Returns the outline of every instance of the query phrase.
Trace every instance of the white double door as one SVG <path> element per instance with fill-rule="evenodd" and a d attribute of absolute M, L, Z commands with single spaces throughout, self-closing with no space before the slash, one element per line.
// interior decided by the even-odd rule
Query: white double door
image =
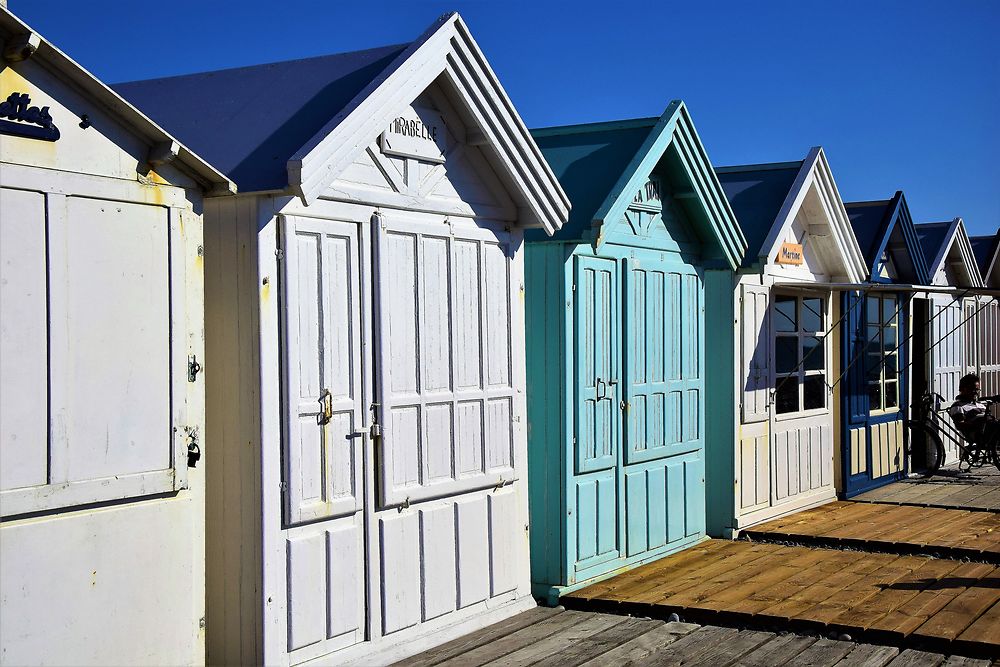
<path fill-rule="evenodd" d="M 358 223 L 288 216 L 282 220 L 284 389 L 283 474 L 283 527 L 287 589 L 287 654 L 292 665 L 366 641 L 391 640 L 402 631 L 515 587 L 500 580 L 507 560 L 497 555 L 491 565 L 464 557 L 463 540 L 483 529 L 479 543 L 488 540 L 482 520 L 469 530 L 460 530 L 467 507 L 450 505 L 451 499 L 514 480 L 510 410 L 514 400 L 511 376 L 510 266 L 505 234 L 468 223 L 460 230 L 433 216 Z M 488 508 L 492 531 L 513 523 L 512 495 L 504 493 L 469 506 Z M 489 534 L 496 555 L 515 532 L 510 535 Z M 429 569 L 422 565 L 436 550 L 448 556 Z M 468 597 L 485 585 L 486 594 Z"/>

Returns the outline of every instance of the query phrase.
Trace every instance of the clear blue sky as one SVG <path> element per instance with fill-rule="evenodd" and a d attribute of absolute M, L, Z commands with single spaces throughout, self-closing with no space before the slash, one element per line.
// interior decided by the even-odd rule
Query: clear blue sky
<path fill-rule="evenodd" d="M 842 195 L 846 201 L 887 198 L 897 189 L 904 190 L 915 219 L 926 222 L 963 216 L 973 234 L 992 234 L 1000 222 L 1000 1 L 826 2 L 585 2 L 351 1 L 138 2 L 9 0 L 9 8 L 99 77 L 116 82 L 326 54 L 413 40 L 439 15 L 454 8 L 461 12 L 528 127 L 658 115 L 674 97 L 686 100 L 712 161 L 718 165 L 801 159 L 816 144 L 825 147 Z"/>

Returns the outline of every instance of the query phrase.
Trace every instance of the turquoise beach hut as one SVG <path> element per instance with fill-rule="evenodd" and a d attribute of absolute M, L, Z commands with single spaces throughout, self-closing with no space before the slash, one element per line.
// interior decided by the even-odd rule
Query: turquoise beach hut
<path fill-rule="evenodd" d="M 633 567 L 696 543 L 705 537 L 705 479 L 706 349 L 712 349 L 712 328 L 706 325 L 706 304 L 712 303 L 714 290 L 731 300 L 733 274 L 747 246 L 683 102 L 673 101 L 661 117 L 541 129 L 531 132 L 573 203 L 569 223 L 552 237 L 528 232 L 525 255 L 530 532 L 533 593 L 550 601 L 620 569 Z M 726 365 L 727 386 L 734 370 Z M 731 321 L 724 334 L 732 337 Z"/>
<path fill-rule="evenodd" d="M 848 498 L 899 479 L 906 474 L 904 426 L 910 378 L 909 347 L 908 343 L 912 293 L 879 290 L 845 291 L 842 296 L 845 333 L 842 348 L 842 401 L 841 460 L 843 485 L 840 494 Z M 905 284 L 922 285 L 929 281 L 927 265 L 903 192 L 898 191 L 888 200 L 844 203 L 847 213 L 864 257 L 868 282 L 877 285 Z"/>

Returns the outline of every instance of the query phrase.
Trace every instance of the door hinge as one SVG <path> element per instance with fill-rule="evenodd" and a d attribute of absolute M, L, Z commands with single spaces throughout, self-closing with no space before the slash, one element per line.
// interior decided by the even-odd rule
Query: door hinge
<path fill-rule="evenodd" d="M 288 483 L 285 481 L 281 481 L 279 484 L 279 488 L 280 492 L 284 493 L 287 491 L 288 487 Z"/>
<path fill-rule="evenodd" d="M 279 248 L 278 247 L 275 251 L 275 255 L 276 259 L 280 261 L 284 258 L 284 254 L 283 249 Z"/>
<path fill-rule="evenodd" d="M 196 355 L 188 355 L 188 367 L 187 376 L 188 382 L 195 382 L 198 373 L 204 370 L 197 360 Z"/>

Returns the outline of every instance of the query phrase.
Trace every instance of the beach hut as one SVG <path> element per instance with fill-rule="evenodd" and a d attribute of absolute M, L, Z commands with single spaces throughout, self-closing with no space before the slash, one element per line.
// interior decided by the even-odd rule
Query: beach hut
<path fill-rule="evenodd" d="M 0 6 L 0 421 L 0 661 L 4 664 L 196 664 L 204 662 L 204 465 L 196 460 L 204 445 L 204 398 L 202 205 L 205 194 L 229 194 L 232 183 L 5 8 Z"/>
<path fill-rule="evenodd" d="M 729 299 L 712 307 L 732 309 L 735 326 L 734 355 L 741 364 L 735 375 L 736 410 L 714 410 L 709 433 L 708 478 L 709 530 L 728 537 L 743 527 L 826 502 L 835 497 L 835 453 L 839 446 L 836 381 L 840 367 L 841 305 L 830 284 L 863 282 L 869 274 L 823 150 L 817 146 L 801 161 L 720 168 L 716 171 L 750 246 Z"/>
<path fill-rule="evenodd" d="M 1000 301 L 996 294 L 978 297 L 975 331 L 975 340 L 969 348 L 973 350 L 975 370 L 981 377 L 983 395 L 1000 395 Z M 986 290 L 1000 290 L 1000 229 L 994 235 L 969 237 Z"/>
<path fill-rule="evenodd" d="M 974 353 L 975 320 L 978 308 L 975 290 L 983 287 L 983 281 L 962 218 L 956 218 L 951 221 L 917 224 L 916 228 L 928 267 L 928 274 L 931 286 L 955 288 L 948 293 L 928 294 L 924 304 L 914 307 L 914 332 L 921 331 L 914 338 L 912 392 L 915 399 L 927 391 L 941 395 L 946 402 L 939 407 L 946 408 L 958 393 L 958 386 L 961 376 L 976 371 Z M 958 461 L 958 450 L 945 437 L 946 463 Z"/>
<path fill-rule="evenodd" d="M 392 661 L 534 606 L 529 583 L 522 239 L 526 227 L 553 233 L 567 220 L 569 202 L 460 16 L 448 13 L 412 43 L 336 55 L 126 84 L 118 89 L 204 153 L 238 184 L 243 195 L 206 207 L 206 254 L 212 265 L 206 280 L 209 468 L 208 554 L 209 661 L 222 664 Z"/>
<path fill-rule="evenodd" d="M 731 291 L 732 273 L 742 259 L 745 243 L 683 102 L 673 101 L 661 117 L 540 129 L 532 133 L 574 204 L 569 223 L 551 238 L 529 231 L 526 253 L 529 465 L 532 584 L 536 595 L 554 603 L 559 596 L 609 574 L 665 555 L 704 539 L 705 414 L 709 404 L 705 378 L 716 369 L 708 359 L 713 325 L 706 320 L 706 306 Z M 732 368 L 722 368 L 728 386 Z"/>
<path fill-rule="evenodd" d="M 844 314 L 840 382 L 842 428 L 840 442 L 840 454 L 843 497 L 850 497 L 901 478 L 906 472 L 904 421 L 909 403 L 909 328 L 911 292 L 850 290 L 843 292 L 841 307 Z M 845 207 L 866 263 L 867 282 L 879 285 L 899 284 L 922 285 L 928 282 L 926 263 L 903 192 L 898 191 L 888 200 L 846 203 Z"/>

